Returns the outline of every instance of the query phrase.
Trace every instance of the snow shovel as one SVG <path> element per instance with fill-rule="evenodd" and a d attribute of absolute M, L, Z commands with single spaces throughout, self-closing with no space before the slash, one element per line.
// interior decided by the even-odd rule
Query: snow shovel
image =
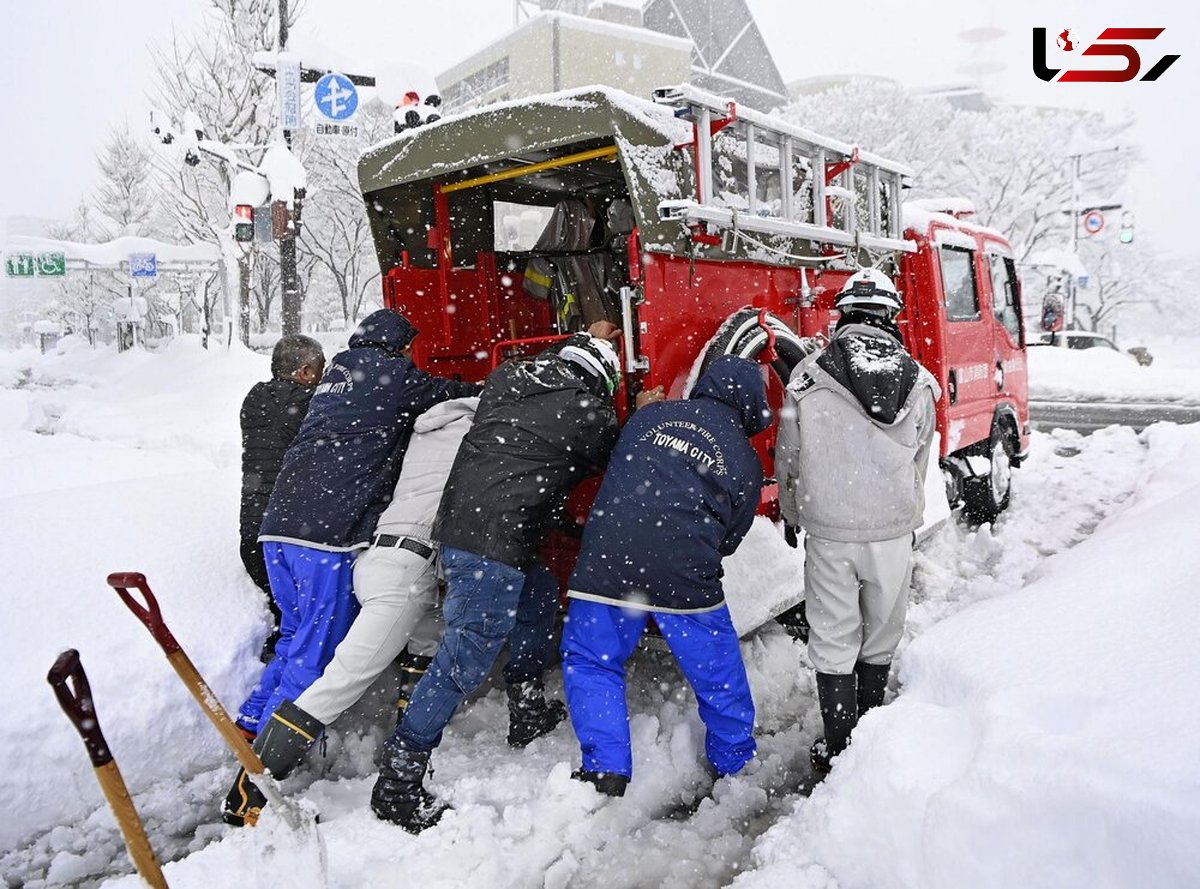
<path fill-rule="evenodd" d="M 107 583 L 116 590 L 123 602 L 147 628 L 163 650 L 174 669 L 226 742 L 239 762 L 281 817 L 297 832 L 303 828 L 312 831 L 316 819 L 313 812 L 280 792 L 273 778 L 267 773 L 260 758 L 223 707 L 215 694 L 201 676 L 163 621 L 160 609 L 144 575 L 138 572 L 116 572 L 108 576 Z M 146 601 L 144 606 L 130 593 L 131 588 L 137 590 Z"/>
<path fill-rule="evenodd" d="M 167 883 L 119 769 L 102 733 L 95 710 L 89 684 L 77 650 L 70 649 L 60 654 L 47 675 L 47 679 L 64 711 L 82 737 L 99 783 L 120 827 L 131 859 L 139 875 L 152 889 L 167 889 Z"/>

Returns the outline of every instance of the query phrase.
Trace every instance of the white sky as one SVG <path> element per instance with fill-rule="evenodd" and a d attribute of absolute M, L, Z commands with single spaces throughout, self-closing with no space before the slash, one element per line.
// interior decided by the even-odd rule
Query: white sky
<path fill-rule="evenodd" d="M 1114 0 L 1071 0 L 1054 4 L 1055 12 L 1036 0 L 953 4 L 938 0 L 848 5 L 788 0 L 748 0 L 785 81 L 831 73 L 859 73 L 889 76 L 918 87 L 965 80 L 956 69 L 979 57 L 1006 66 L 984 83 L 1000 99 L 1037 104 L 1084 104 L 1113 111 L 1132 110 L 1139 117 L 1134 139 L 1142 144 L 1145 161 L 1136 173 L 1130 200 L 1139 228 L 1163 248 L 1196 254 L 1193 221 L 1200 198 L 1200 177 L 1181 162 L 1198 146 L 1196 29 L 1200 16 L 1196 4 L 1158 0 L 1136 4 Z M 203 0 L 7 0 L 0 35 L 0 94 L 5 97 L 5 126 L 0 141 L 0 221 L 13 214 L 64 218 L 95 179 L 95 156 L 111 128 L 126 120 L 137 130 L 144 125 L 151 67 L 148 46 L 170 40 L 173 28 L 185 33 L 202 16 Z M 513 23 L 510 0 L 307 0 L 300 29 L 349 57 L 361 56 L 364 69 L 388 61 L 402 61 L 439 71 L 504 33 Z M 1143 72 L 1164 52 L 1183 55 L 1159 82 L 1119 84 L 1045 84 L 1030 69 L 1032 26 L 1056 31 L 1070 26 L 1084 44 L 1106 26 L 1166 27 L 1165 34 L 1143 51 Z M 984 48 L 956 39 L 959 32 L 982 24 L 1004 28 L 1006 36 Z"/>

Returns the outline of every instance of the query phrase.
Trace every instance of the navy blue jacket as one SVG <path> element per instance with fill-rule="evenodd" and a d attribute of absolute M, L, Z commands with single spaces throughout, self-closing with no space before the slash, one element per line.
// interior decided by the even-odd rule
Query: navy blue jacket
<path fill-rule="evenodd" d="M 349 339 L 349 349 L 336 355 L 327 367 L 311 401 L 301 429 L 286 454 L 262 522 L 259 539 L 288 542 L 326 550 L 349 550 L 368 544 L 369 537 L 394 488 L 416 417 L 440 401 L 479 394 L 481 386 L 436 377 L 420 370 L 400 354 L 415 332 L 398 312 L 383 310 L 370 314 Z"/>
<path fill-rule="evenodd" d="M 758 365 L 744 359 L 724 355 L 701 377 L 688 400 L 653 403 L 639 410 L 624 426 L 584 530 L 581 553 L 571 579 L 569 596 L 654 611 L 695 612 L 715 609 L 725 601 L 720 579 L 721 558 L 734 552 L 749 528 L 759 503 L 762 480 L 762 467 L 748 439 L 769 426 L 771 415 Z"/>

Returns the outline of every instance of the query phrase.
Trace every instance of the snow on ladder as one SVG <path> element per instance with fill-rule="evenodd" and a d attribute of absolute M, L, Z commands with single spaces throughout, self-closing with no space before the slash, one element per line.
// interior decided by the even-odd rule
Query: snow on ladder
<path fill-rule="evenodd" d="M 908 167 L 753 110 L 689 85 L 654 90 L 654 102 L 674 108 L 677 117 L 693 122 L 697 191 L 696 200 L 670 200 L 659 203 L 660 219 L 681 221 L 692 230 L 694 240 L 717 245 L 723 239 L 711 229 L 779 236 L 876 253 L 913 252 L 917 245 L 902 238 L 901 195 L 904 177 L 913 175 Z"/>

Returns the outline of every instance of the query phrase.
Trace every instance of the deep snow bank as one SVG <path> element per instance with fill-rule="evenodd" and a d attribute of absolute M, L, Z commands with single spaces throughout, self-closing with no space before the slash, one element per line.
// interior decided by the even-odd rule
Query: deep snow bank
<path fill-rule="evenodd" d="M 1030 398 L 1036 400 L 1142 402 L 1162 402 L 1200 405 L 1200 368 L 1181 359 L 1180 353 L 1196 349 L 1200 341 L 1185 339 L 1177 342 L 1165 342 L 1156 353 L 1154 364 L 1142 367 L 1128 354 L 1104 348 L 1082 350 L 1045 346 L 1030 347 L 1028 351 Z"/>
<path fill-rule="evenodd" d="M 735 881 L 737 889 L 839 885 L 843 887 L 1093 887 L 1193 885 L 1200 876 L 1200 760 L 1200 709 L 1194 705 L 1200 670 L 1192 636 L 1200 618 L 1196 579 L 1200 574 L 1200 427 L 1154 427 L 1146 432 L 1151 470 L 1129 501 L 1077 548 L 1046 561 L 1041 577 L 1024 589 L 971 607 L 922 633 L 905 651 L 898 700 L 866 717 L 829 779 L 764 836 L 754 854 L 758 867 Z"/>
<path fill-rule="evenodd" d="M 100 721 L 135 798 L 165 779 L 177 785 L 207 766 L 223 762 L 223 750 L 155 644 L 104 583 L 110 570 L 142 570 L 159 596 L 165 618 L 202 673 L 226 702 L 236 704 L 255 677 L 255 648 L 265 629 L 265 607 L 237 559 L 239 405 L 250 384 L 269 375 L 267 358 L 244 350 L 207 352 L 186 338 L 161 354 L 79 349 L 43 356 L 29 350 L 4 354 L 5 381 L 20 388 L 0 388 L 0 526 L 4 527 L 5 606 L 0 628 L 0 649 L 6 653 L 5 680 L 0 686 L 0 747 L 5 765 L 0 777 L 0 851 L 6 851 L 49 828 L 82 820 L 102 803 L 79 739 L 52 697 L 44 675 L 60 651 L 77 647 L 90 679 Z M 194 817 L 184 815 L 156 826 L 170 831 L 194 829 Z"/>

